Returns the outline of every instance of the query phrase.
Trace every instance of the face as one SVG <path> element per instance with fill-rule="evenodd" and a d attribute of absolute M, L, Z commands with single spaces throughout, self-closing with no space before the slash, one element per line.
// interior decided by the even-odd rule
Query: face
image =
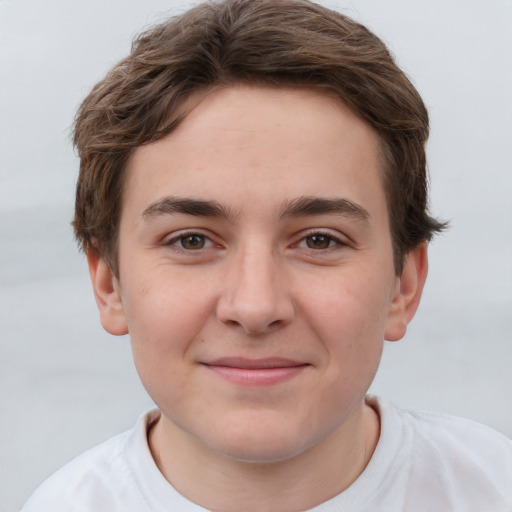
<path fill-rule="evenodd" d="M 377 370 L 384 338 L 399 339 L 411 315 L 403 283 L 396 277 L 376 134 L 343 103 L 313 90 L 237 87 L 218 90 L 201 101 L 171 136 L 136 150 L 128 164 L 119 235 L 119 279 L 112 278 L 102 261 L 91 264 L 103 325 L 113 334 L 130 333 L 136 366 L 146 389 L 161 410 L 170 430 L 179 429 L 210 451 L 241 460 L 272 461 L 293 457 L 341 430 L 363 405 L 363 398 Z"/>

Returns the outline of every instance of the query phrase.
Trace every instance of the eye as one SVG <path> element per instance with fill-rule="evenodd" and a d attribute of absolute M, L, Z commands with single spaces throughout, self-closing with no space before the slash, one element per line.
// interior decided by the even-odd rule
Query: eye
<path fill-rule="evenodd" d="M 198 233 L 186 233 L 178 236 L 168 241 L 166 245 L 170 245 L 175 246 L 180 249 L 183 249 L 189 251 L 196 251 L 207 248 L 211 247 L 213 243 L 208 237 L 202 234 Z"/>
<path fill-rule="evenodd" d="M 334 239 L 332 237 L 322 234 L 315 234 L 305 238 L 305 242 L 308 248 L 313 249 L 326 249 L 335 243 Z"/>
<path fill-rule="evenodd" d="M 297 247 L 305 249 L 321 250 L 325 250 L 337 247 L 338 246 L 343 246 L 348 245 L 338 238 L 332 235 L 326 233 L 318 232 L 313 232 L 302 238 L 297 245 Z"/>

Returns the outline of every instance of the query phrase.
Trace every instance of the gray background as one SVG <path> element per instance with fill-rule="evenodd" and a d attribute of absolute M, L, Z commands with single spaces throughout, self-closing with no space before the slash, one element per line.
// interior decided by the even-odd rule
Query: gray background
<path fill-rule="evenodd" d="M 186 1 L 156 0 L 0 0 L 0 382 L 0 511 L 17 510 L 38 483 L 75 454 L 132 425 L 137 415 L 152 405 L 139 383 L 130 357 L 129 340 L 110 337 L 100 329 L 84 257 L 75 250 L 70 226 L 77 162 L 69 142 L 70 127 L 77 104 L 112 65 L 128 52 L 131 39 L 141 28 L 189 5 Z M 511 387 L 512 333 L 512 100 L 512 2 L 508 0 L 363 0 L 323 2 L 363 21 L 385 39 L 422 94 L 431 112 L 432 136 L 429 145 L 433 213 L 452 222 L 452 228 L 431 246 L 431 270 L 422 306 L 404 341 L 386 346 L 382 366 L 372 389 L 405 407 L 431 408 L 473 418 L 512 436 Z"/>

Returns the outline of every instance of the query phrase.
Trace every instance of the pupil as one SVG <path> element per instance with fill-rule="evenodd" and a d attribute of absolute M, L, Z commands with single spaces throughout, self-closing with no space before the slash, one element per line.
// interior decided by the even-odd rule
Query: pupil
<path fill-rule="evenodd" d="M 187 249 L 199 249 L 203 248 L 205 243 L 204 238 L 203 236 L 199 235 L 190 235 L 188 236 L 183 238 L 182 242 L 182 246 Z"/>
<path fill-rule="evenodd" d="M 314 235 L 310 237 L 308 237 L 308 240 L 307 245 L 311 248 L 322 248 L 320 249 L 328 248 L 330 242 L 330 238 L 328 236 L 322 235 Z"/>

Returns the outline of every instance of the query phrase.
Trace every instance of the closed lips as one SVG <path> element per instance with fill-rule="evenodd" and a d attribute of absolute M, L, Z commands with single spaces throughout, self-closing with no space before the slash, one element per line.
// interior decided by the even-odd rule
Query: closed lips
<path fill-rule="evenodd" d="M 282 368 L 286 368 L 306 366 L 309 364 L 284 358 L 249 359 L 237 357 L 227 357 L 203 363 L 208 366 L 224 367 L 229 368 L 237 368 L 249 370 L 260 370 Z"/>

